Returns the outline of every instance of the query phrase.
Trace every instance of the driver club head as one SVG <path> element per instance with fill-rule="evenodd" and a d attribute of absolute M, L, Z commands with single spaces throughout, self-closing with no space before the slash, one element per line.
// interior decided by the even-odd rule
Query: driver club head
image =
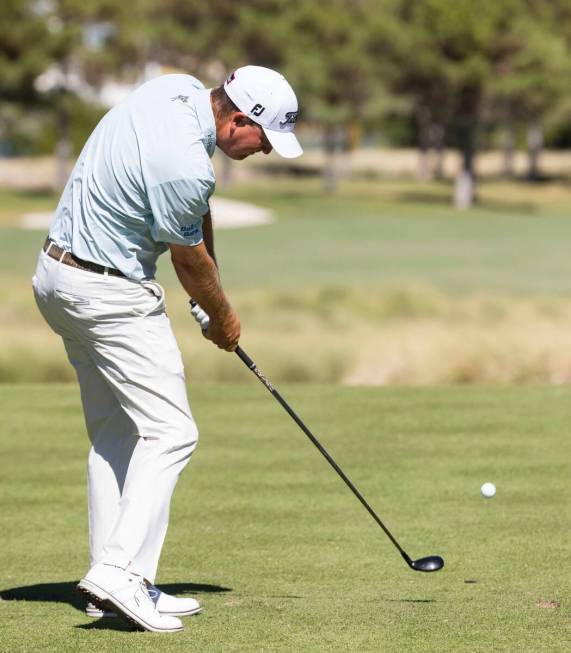
<path fill-rule="evenodd" d="M 432 572 L 440 570 L 444 565 L 444 560 L 439 556 L 428 556 L 411 562 L 411 566 L 414 570 L 426 572 Z"/>

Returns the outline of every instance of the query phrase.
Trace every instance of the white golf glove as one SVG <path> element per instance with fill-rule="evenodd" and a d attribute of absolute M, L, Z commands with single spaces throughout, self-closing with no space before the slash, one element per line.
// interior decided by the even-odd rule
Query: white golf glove
<path fill-rule="evenodd" d="M 191 313 L 194 318 L 199 325 L 202 331 L 206 331 L 208 329 L 209 323 L 210 318 L 202 308 L 195 302 L 191 309 Z"/>

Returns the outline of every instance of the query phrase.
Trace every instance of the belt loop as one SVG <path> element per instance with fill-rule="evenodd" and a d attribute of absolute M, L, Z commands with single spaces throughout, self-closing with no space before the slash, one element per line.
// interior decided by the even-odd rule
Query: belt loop
<path fill-rule="evenodd" d="M 109 269 L 108 267 L 104 267 L 104 273 L 103 271 L 104 276 L 108 277 L 109 275 Z"/>
<path fill-rule="evenodd" d="M 58 260 L 59 263 L 62 263 L 63 258 L 65 257 L 66 252 L 63 248 L 62 251 L 61 255 Z"/>
<path fill-rule="evenodd" d="M 45 252 L 48 256 L 51 249 L 54 244 L 55 243 L 51 240 L 49 240 L 49 243 L 47 249 L 46 248 Z"/>

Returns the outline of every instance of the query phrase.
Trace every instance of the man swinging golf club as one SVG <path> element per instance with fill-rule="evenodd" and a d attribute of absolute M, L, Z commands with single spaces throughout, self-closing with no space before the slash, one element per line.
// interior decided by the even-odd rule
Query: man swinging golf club
<path fill-rule="evenodd" d="M 216 182 L 210 159 L 217 145 L 231 159 L 241 160 L 257 152 L 269 153 L 273 149 L 288 159 L 303 153 L 293 132 L 299 109 L 294 91 L 282 75 L 265 67 L 247 66 L 233 72 L 221 87 L 208 91 L 196 78 L 181 74 L 163 76 L 144 84 L 102 119 L 87 142 L 68 180 L 39 258 L 33 284 L 37 305 L 51 328 L 62 337 L 70 361 L 76 370 L 91 448 L 88 461 L 89 542 L 91 567 L 78 586 L 91 602 L 87 613 L 99 617 L 105 608 L 131 621 L 144 630 L 173 633 L 184 628 L 178 617 L 201 611 L 196 599 L 169 596 L 154 585 L 161 550 L 167 529 L 170 501 L 176 482 L 197 444 L 198 432 L 188 403 L 181 357 L 166 314 L 163 289 L 154 280 L 157 257 L 168 249 L 180 283 L 211 317 L 205 336 L 227 352 L 237 349 L 241 325 L 221 286 L 214 252 L 212 223 L 208 202 Z"/>

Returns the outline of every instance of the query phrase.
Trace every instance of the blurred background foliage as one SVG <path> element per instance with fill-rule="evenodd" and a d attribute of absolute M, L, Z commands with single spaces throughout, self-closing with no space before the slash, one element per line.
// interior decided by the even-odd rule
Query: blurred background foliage
<path fill-rule="evenodd" d="M 56 150 L 61 159 L 76 154 L 103 111 L 113 103 L 109 98 L 109 87 L 136 84 L 159 72 L 180 70 L 192 73 L 210 85 L 219 84 L 230 70 L 248 62 L 278 68 L 290 79 L 301 101 L 301 132 L 307 131 L 310 143 L 321 146 L 326 152 L 325 182 L 329 191 L 336 187 L 334 152 L 351 150 L 366 141 L 419 148 L 420 177 L 443 176 L 441 158 L 446 147 L 459 151 L 463 161 L 457 180 L 456 204 L 469 206 L 474 198 L 474 157 L 479 148 L 500 147 L 504 154 L 504 175 L 513 176 L 515 150 L 528 149 L 528 179 L 540 179 L 539 156 L 543 147 L 566 148 L 571 144 L 571 0 L 327 0 L 317 3 L 310 0 L 138 0 L 132 3 L 117 3 L 111 0 L 4 0 L 0 7 L 0 152 L 5 155 L 38 154 Z"/>
<path fill-rule="evenodd" d="M 59 339 L 47 330 L 33 303 L 29 286 L 35 258 L 45 234 L 45 220 L 33 230 L 22 229 L 25 219 L 52 212 L 72 163 L 100 116 L 137 85 L 157 75 L 181 71 L 195 75 L 208 86 L 219 85 L 234 68 L 249 63 L 277 68 L 287 76 L 298 94 L 301 112 L 297 130 L 306 153 L 290 162 L 276 156 L 256 157 L 235 167 L 218 152 L 214 157 L 219 189 L 227 198 L 261 206 L 276 214 L 271 225 L 217 232 L 217 245 L 225 286 L 243 318 L 247 350 L 252 342 L 275 380 L 351 383 L 569 383 L 571 379 L 570 291 L 571 263 L 567 248 L 571 233 L 571 111 L 571 0 L 208 0 L 137 0 L 128 4 L 109 0 L 3 0 L 0 4 L 0 257 L 4 282 L 0 293 L 0 382 L 73 379 Z M 169 312 L 180 341 L 191 380 L 228 381 L 249 379 L 248 372 L 228 363 L 226 355 L 204 345 L 189 320 L 185 298 L 165 256 L 158 274 L 169 293 Z"/>

